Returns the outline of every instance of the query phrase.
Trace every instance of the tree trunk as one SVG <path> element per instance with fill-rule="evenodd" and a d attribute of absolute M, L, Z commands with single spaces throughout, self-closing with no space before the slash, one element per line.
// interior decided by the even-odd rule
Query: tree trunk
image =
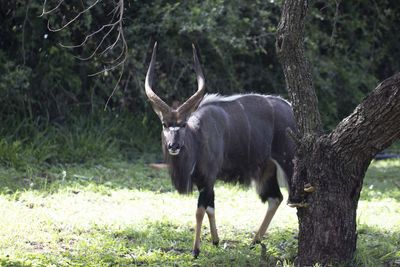
<path fill-rule="evenodd" d="M 299 229 L 299 241 L 297 265 L 306 266 L 318 263 L 325 265 L 332 263 L 344 263 L 352 260 L 355 252 L 357 239 L 356 222 L 356 212 L 364 175 L 374 155 L 400 138 L 400 74 L 395 75 L 381 83 L 362 103 L 329 134 L 322 134 L 320 118 L 317 106 L 317 98 L 313 87 L 310 67 L 304 55 L 304 23 L 308 4 L 306 0 L 290 0 L 283 3 L 281 20 L 278 29 L 276 48 L 283 68 L 287 86 L 292 103 L 298 127 L 298 133 L 291 133 L 297 144 L 296 156 L 294 160 L 295 171 L 290 186 L 291 191 L 289 201 L 294 206 L 298 207 Z"/>

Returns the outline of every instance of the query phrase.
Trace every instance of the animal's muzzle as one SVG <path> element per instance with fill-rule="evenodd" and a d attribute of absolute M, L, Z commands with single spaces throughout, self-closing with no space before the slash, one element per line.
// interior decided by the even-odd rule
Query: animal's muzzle
<path fill-rule="evenodd" d="M 179 154 L 180 150 L 181 150 L 181 146 L 177 143 L 168 143 L 167 147 L 168 149 L 169 154 L 174 156 Z"/>

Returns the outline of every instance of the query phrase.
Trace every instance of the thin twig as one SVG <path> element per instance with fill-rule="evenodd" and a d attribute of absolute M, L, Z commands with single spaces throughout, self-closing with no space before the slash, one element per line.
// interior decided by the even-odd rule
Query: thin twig
<path fill-rule="evenodd" d="M 125 65 L 122 65 L 122 70 L 118 80 L 114 87 L 114 88 L 111 94 L 108 98 L 104 107 L 104 111 L 106 110 L 109 102 L 116 91 L 123 75 L 124 71 Z"/>
<path fill-rule="evenodd" d="M 108 27 L 114 26 L 117 23 L 111 23 L 109 24 L 103 25 L 101 28 L 90 34 L 86 36 L 84 40 L 80 44 L 76 45 L 65 45 L 61 43 L 60 44 L 62 47 L 67 48 L 76 48 L 81 47 L 92 37 L 103 30 L 104 29 Z"/>
<path fill-rule="evenodd" d="M 48 25 L 48 30 L 53 32 L 57 32 L 62 30 L 69 26 L 72 23 L 77 20 L 80 16 L 88 11 L 96 5 L 101 0 L 96 0 L 94 3 L 84 10 L 78 13 L 75 17 L 70 20 L 63 26 L 57 29 L 54 29 L 50 28 L 49 22 Z"/>
<path fill-rule="evenodd" d="M 78 58 L 83 61 L 90 59 L 95 55 L 96 55 L 97 52 L 103 43 L 110 34 L 114 28 L 116 26 L 112 26 L 108 32 L 104 35 L 100 42 L 96 47 L 94 51 L 93 51 L 91 55 L 85 58 L 77 57 Z"/>
<path fill-rule="evenodd" d="M 47 0 L 44 0 L 43 7 L 41 15 L 38 16 L 41 17 L 47 14 L 49 14 L 53 12 L 59 8 L 60 6 L 64 1 L 65 0 L 61 0 L 57 5 L 57 6 L 52 9 L 48 11 L 45 11 L 46 4 Z"/>
<path fill-rule="evenodd" d="M 108 99 L 105 105 L 105 109 L 118 88 L 125 70 L 125 64 L 128 54 L 128 48 L 123 29 L 124 0 L 119 0 L 115 3 L 115 7 L 106 16 L 113 15 L 108 24 L 102 25 L 101 27 L 87 35 L 85 37 L 79 44 L 65 45 L 61 43 L 59 44 L 64 48 L 72 49 L 76 48 L 83 47 L 92 39 L 94 39 L 96 35 L 103 34 L 101 40 L 96 45 L 93 51 L 86 57 L 74 56 L 77 58 L 84 61 L 94 58 L 97 55 L 106 60 L 107 55 L 115 48 L 117 47 L 121 49 L 120 53 L 107 62 L 102 61 L 107 65 L 101 70 L 88 76 L 93 76 L 110 71 L 114 70 L 117 68 L 122 67 L 121 72 L 111 94 Z M 80 18 L 84 14 L 88 12 L 102 0 L 96 0 L 90 5 L 81 11 L 63 25 L 58 28 L 51 28 L 49 20 L 47 24 L 48 30 L 52 32 L 57 32 L 65 29 Z M 57 6 L 49 10 L 46 9 L 47 0 L 44 0 L 42 12 L 41 16 L 53 13 L 63 4 L 64 0 L 60 0 L 57 5 Z M 109 38 L 111 39 L 108 45 L 103 45 Z M 112 36 L 112 32 L 116 32 L 116 36 L 114 40 Z"/>
<path fill-rule="evenodd" d="M 121 34 L 119 31 L 117 38 L 116 36 L 115 42 L 110 45 L 103 50 L 100 54 L 101 55 L 102 55 L 106 54 L 108 50 L 113 49 L 118 42 Z"/>
<path fill-rule="evenodd" d="M 106 72 L 111 71 L 115 69 L 126 62 L 123 62 L 126 60 L 127 56 L 128 55 L 126 55 L 123 60 L 119 62 L 119 63 L 108 68 L 104 68 L 103 70 L 87 75 L 91 77 L 94 76 L 95 76 L 104 72 Z"/>

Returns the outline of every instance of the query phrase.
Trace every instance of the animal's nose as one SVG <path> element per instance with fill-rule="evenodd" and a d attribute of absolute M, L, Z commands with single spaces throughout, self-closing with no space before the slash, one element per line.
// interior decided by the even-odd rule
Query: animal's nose
<path fill-rule="evenodd" d="M 181 146 L 177 143 L 168 143 L 168 149 L 171 150 L 178 150 L 180 147 Z"/>

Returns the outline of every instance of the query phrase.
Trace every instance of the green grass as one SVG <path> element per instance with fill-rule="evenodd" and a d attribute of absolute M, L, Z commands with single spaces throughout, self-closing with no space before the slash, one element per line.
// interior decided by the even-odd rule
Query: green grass
<path fill-rule="evenodd" d="M 261 222 L 267 208 L 259 200 L 253 189 L 218 183 L 216 187 L 216 218 L 221 240 L 219 248 L 211 244 L 208 224 L 206 220 L 202 232 L 202 251 L 198 259 L 193 259 L 190 253 L 192 244 L 196 195 L 180 196 L 173 190 L 167 173 L 150 169 L 143 163 L 109 161 L 103 164 L 83 165 L 60 165 L 33 168 L 29 171 L 0 166 L 0 266 L 261 266 L 292 266 L 296 255 L 297 243 L 297 223 L 295 210 L 282 204 L 271 225 L 268 235 L 263 242 L 266 246 L 266 254 L 259 245 L 254 249 L 248 248 L 252 235 Z M 399 180 L 400 160 L 374 162 L 369 169 L 359 205 L 358 216 L 358 246 L 354 266 L 396 266 L 400 259 L 400 211 L 399 188 L 395 186 Z"/>

